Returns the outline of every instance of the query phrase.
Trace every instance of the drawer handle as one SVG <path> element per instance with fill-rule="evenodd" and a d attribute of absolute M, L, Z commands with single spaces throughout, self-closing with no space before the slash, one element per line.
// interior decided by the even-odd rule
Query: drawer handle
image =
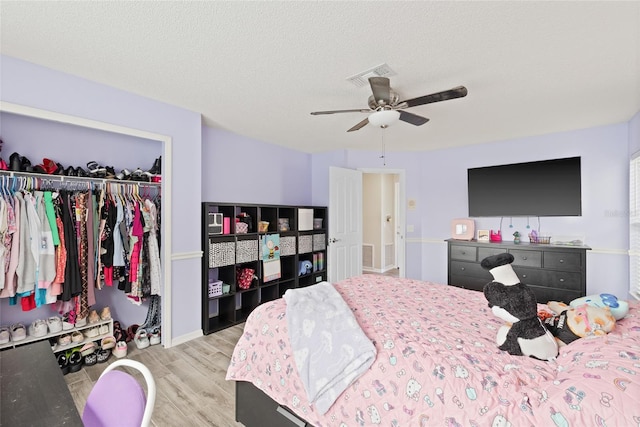
<path fill-rule="evenodd" d="M 528 276 L 525 274 L 523 274 L 522 277 L 525 278 Z"/>
<path fill-rule="evenodd" d="M 561 283 L 565 281 L 565 279 L 564 278 L 560 278 L 559 280 Z"/>
<path fill-rule="evenodd" d="M 523 260 L 527 260 L 527 257 L 525 256 L 522 257 Z"/>
<path fill-rule="evenodd" d="M 564 260 L 562 259 L 559 260 L 560 263 L 564 263 Z"/>
<path fill-rule="evenodd" d="M 462 256 L 463 255 L 466 255 L 466 251 L 461 251 Z"/>
<path fill-rule="evenodd" d="M 465 267 L 461 267 L 460 270 L 463 271 L 465 270 Z"/>
<path fill-rule="evenodd" d="M 305 422 L 299 419 L 281 406 L 278 406 L 276 410 L 279 413 L 297 426 L 303 427 L 305 426 Z"/>

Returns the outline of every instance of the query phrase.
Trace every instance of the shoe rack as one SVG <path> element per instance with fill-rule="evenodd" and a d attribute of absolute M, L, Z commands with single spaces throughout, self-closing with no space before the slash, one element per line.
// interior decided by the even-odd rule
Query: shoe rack
<path fill-rule="evenodd" d="M 202 332 L 208 334 L 244 322 L 249 315 L 259 304 L 279 298 L 289 289 L 312 285 L 327 279 L 327 228 L 328 212 L 326 207 L 312 206 L 266 205 L 203 202 L 202 207 Z M 280 276 L 272 279 L 264 269 L 265 264 L 262 260 L 262 239 L 266 236 L 278 234 L 280 259 Z M 248 289 L 240 288 L 237 278 L 237 269 L 251 268 L 255 275 Z M 235 221 L 238 216 L 243 218 L 244 223 Z"/>
<path fill-rule="evenodd" d="M 56 343 L 62 335 L 71 335 L 75 332 L 80 332 L 84 338 L 80 341 L 74 342 L 72 341 L 68 344 L 60 345 L 58 343 L 53 351 L 55 353 L 67 350 L 68 349 L 84 345 L 85 343 L 100 340 L 107 336 L 113 335 L 113 319 L 108 319 L 86 324 L 82 326 L 56 332 L 50 332 L 41 336 L 32 336 L 27 334 L 26 338 L 16 341 L 10 341 L 0 345 L 0 350 L 7 348 L 11 348 L 39 341 L 56 338 Z M 85 335 L 90 329 L 95 328 L 100 329 L 100 326 L 108 325 L 108 333 L 98 334 L 94 336 L 89 336 Z M 28 324 L 24 326 L 28 330 Z"/>

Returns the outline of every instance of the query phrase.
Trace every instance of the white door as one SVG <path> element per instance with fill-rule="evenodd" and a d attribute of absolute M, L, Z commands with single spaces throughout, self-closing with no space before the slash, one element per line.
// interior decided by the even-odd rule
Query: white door
<path fill-rule="evenodd" d="M 328 279 L 331 283 L 362 274 L 362 171 L 334 167 L 330 167 L 329 230 L 328 263 Z"/>

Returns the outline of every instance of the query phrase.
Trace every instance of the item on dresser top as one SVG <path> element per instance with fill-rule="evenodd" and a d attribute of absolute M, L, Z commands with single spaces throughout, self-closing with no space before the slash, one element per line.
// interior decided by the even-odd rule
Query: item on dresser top
<path fill-rule="evenodd" d="M 558 345 L 552 334 L 547 330 L 538 317 L 536 297 L 527 285 L 521 283 L 511 265 L 515 258 L 509 253 L 502 253 L 484 258 L 481 263 L 482 268 L 489 271 L 495 280 L 485 285 L 483 292 L 493 313 L 507 324 L 500 327 L 497 334 L 496 341 L 500 350 L 506 351 L 510 354 L 530 356 L 542 360 L 554 360 L 558 354 Z"/>
<path fill-rule="evenodd" d="M 563 303 L 554 301 L 548 301 L 547 306 L 555 315 L 544 319 L 544 323 L 547 328 L 556 338 L 560 346 L 568 344 L 580 338 L 602 336 L 607 334 L 615 328 L 616 321 L 608 307 L 599 307 L 583 304 L 575 307 L 569 306 Z"/>
<path fill-rule="evenodd" d="M 501 230 L 499 230 L 495 232 L 492 230 L 490 230 L 490 241 L 493 242 L 500 242 L 502 241 Z"/>
<path fill-rule="evenodd" d="M 468 218 L 458 218 L 451 221 L 451 238 L 458 240 L 472 240 L 475 235 L 475 220 Z"/>
<path fill-rule="evenodd" d="M 583 304 L 586 304 L 597 307 L 608 307 L 616 320 L 619 320 L 623 318 L 628 314 L 629 308 L 628 302 L 619 299 L 614 295 L 606 293 L 591 295 L 575 299 L 568 304 L 572 307 L 576 307 Z"/>

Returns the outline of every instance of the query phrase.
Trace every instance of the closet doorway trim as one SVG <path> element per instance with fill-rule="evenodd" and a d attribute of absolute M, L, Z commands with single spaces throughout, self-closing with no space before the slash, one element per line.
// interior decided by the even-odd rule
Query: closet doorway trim
<path fill-rule="evenodd" d="M 172 203 L 171 194 L 172 170 L 172 138 L 169 136 L 113 124 L 16 104 L 0 100 L 0 111 L 8 113 L 78 126 L 93 129 L 157 141 L 163 143 L 162 198 L 162 236 L 164 240 L 162 246 L 163 289 L 162 296 L 162 344 L 166 349 L 172 346 L 171 281 L 171 249 L 172 245 L 171 238 L 171 207 Z"/>

